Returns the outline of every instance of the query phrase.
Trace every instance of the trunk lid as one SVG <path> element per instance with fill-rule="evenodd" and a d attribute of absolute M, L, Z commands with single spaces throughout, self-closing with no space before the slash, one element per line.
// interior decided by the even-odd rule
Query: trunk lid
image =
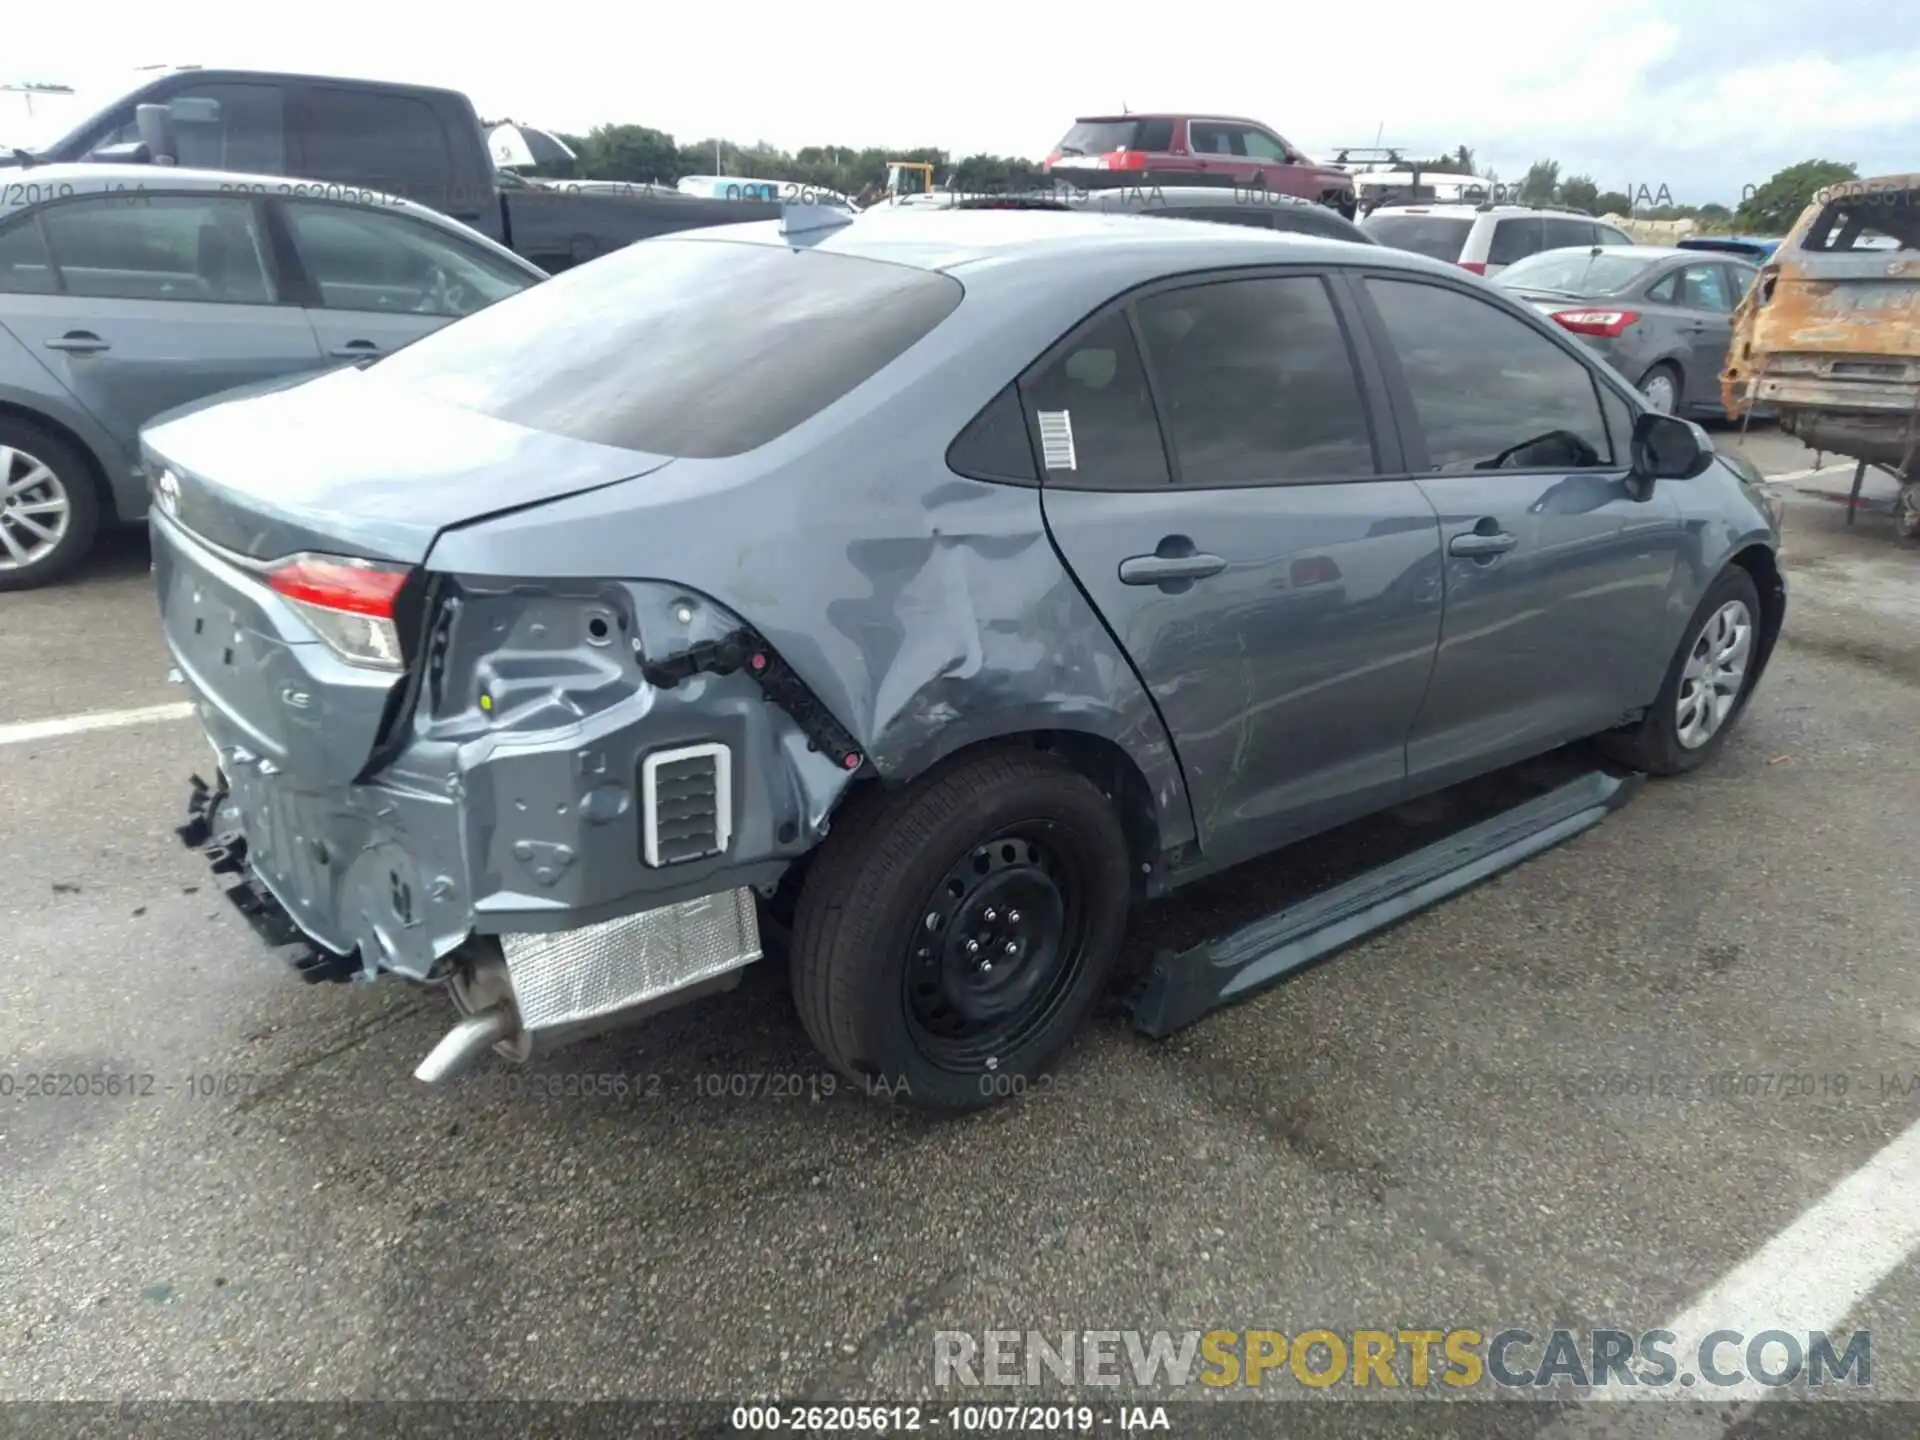
<path fill-rule="evenodd" d="M 159 417 L 141 432 L 148 473 L 172 472 L 169 518 L 213 545 L 251 559 L 267 559 L 306 550 L 417 565 L 445 529 L 650 473 L 671 458 L 580 440 L 491 418 L 393 385 L 374 383 L 372 371 L 348 366 L 321 376 L 235 392 Z"/>
<path fill-rule="evenodd" d="M 158 491 L 151 515 L 155 578 L 165 640 L 229 775 L 239 765 L 293 805 L 337 804 L 376 753 L 420 655 L 421 603 L 429 577 L 415 569 L 395 618 L 406 663 L 397 669 L 351 662 L 324 639 L 301 605 L 267 583 L 271 563 L 302 552 L 417 567 L 447 529 L 612 484 L 661 468 L 669 458 L 550 434 L 366 381 L 365 373 L 348 369 L 298 384 L 263 387 L 170 414 L 143 432 L 143 456 Z"/>

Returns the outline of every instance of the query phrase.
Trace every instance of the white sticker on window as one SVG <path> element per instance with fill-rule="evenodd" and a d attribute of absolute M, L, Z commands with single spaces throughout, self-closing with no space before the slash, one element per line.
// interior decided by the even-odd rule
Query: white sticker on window
<path fill-rule="evenodd" d="M 1070 411 L 1038 412 L 1044 466 L 1049 470 L 1073 470 L 1077 469 Z"/>

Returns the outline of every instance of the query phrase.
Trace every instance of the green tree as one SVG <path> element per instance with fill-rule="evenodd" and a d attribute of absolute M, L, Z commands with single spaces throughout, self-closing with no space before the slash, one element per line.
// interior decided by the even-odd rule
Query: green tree
<path fill-rule="evenodd" d="M 1611 190 L 1598 193 L 1593 202 L 1592 213 L 1599 215 L 1611 214 L 1628 215 L 1631 210 L 1631 201 L 1629 195 L 1620 191 Z"/>
<path fill-rule="evenodd" d="M 581 177 L 641 183 L 650 182 L 672 185 L 686 172 L 680 166 L 673 136 L 645 126 L 604 124 L 595 127 L 584 137 L 566 139 L 577 155 L 575 169 Z"/>
<path fill-rule="evenodd" d="M 1520 197 L 1523 203 L 1542 203 L 1552 201 L 1556 195 L 1559 183 L 1559 162 L 1549 159 L 1534 161 L 1520 185 Z"/>
<path fill-rule="evenodd" d="M 1444 154 L 1435 158 L 1409 161 L 1408 165 L 1426 173 L 1471 175 L 1475 174 L 1472 151 L 1467 146 L 1460 146 L 1450 154 Z"/>
<path fill-rule="evenodd" d="M 1735 224 L 1744 231 L 1771 235 L 1784 234 L 1821 188 L 1859 178 L 1855 164 L 1821 160 L 1807 160 L 1783 169 L 1744 196 L 1734 216 Z"/>
<path fill-rule="evenodd" d="M 1591 214 L 1599 213 L 1595 208 L 1600 192 L 1591 177 L 1584 175 L 1568 177 L 1561 187 L 1562 202 Z"/>

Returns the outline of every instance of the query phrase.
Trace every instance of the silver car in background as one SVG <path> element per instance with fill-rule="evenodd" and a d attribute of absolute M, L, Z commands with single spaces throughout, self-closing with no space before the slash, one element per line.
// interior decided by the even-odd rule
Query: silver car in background
<path fill-rule="evenodd" d="M 144 520 L 149 493 L 138 463 L 138 429 L 152 417 L 227 390 L 379 355 L 543 280 L 545 272 L 457 222 L 401 199 L 337 184 L 143 165 L 26 166 L 0 184 L 0 591 L 32 588 L 60 578 L 83 560 L 103 526 Z"/>
<path fill-rule="evenodd" d="M 1494 283 L 1528 303 L 1599 352 L 1646 397 L 1650 407 L 1661 412 L 1724 418 L 1719 381 L 1730 342 L 1732 312 L 1759 273 L 1757 268 L 1732 255 L 1685 249 L 1635 245 L 1562 248 L 1527 257 L 1504 269 Z"/>

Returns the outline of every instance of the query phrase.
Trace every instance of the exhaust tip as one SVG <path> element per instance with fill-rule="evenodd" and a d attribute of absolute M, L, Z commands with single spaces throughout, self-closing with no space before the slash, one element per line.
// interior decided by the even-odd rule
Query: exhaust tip
<path fill-rule="evenodd" d="M 511 1036 L 517 1026 L 512 1011 L 503 1006 L 469 1016 L 457 1022 L 420 1063 L 413 1074 L 417 1080 L 430 1085 L 443 1083 L 465 1072 L 495 1044 Z"/>

